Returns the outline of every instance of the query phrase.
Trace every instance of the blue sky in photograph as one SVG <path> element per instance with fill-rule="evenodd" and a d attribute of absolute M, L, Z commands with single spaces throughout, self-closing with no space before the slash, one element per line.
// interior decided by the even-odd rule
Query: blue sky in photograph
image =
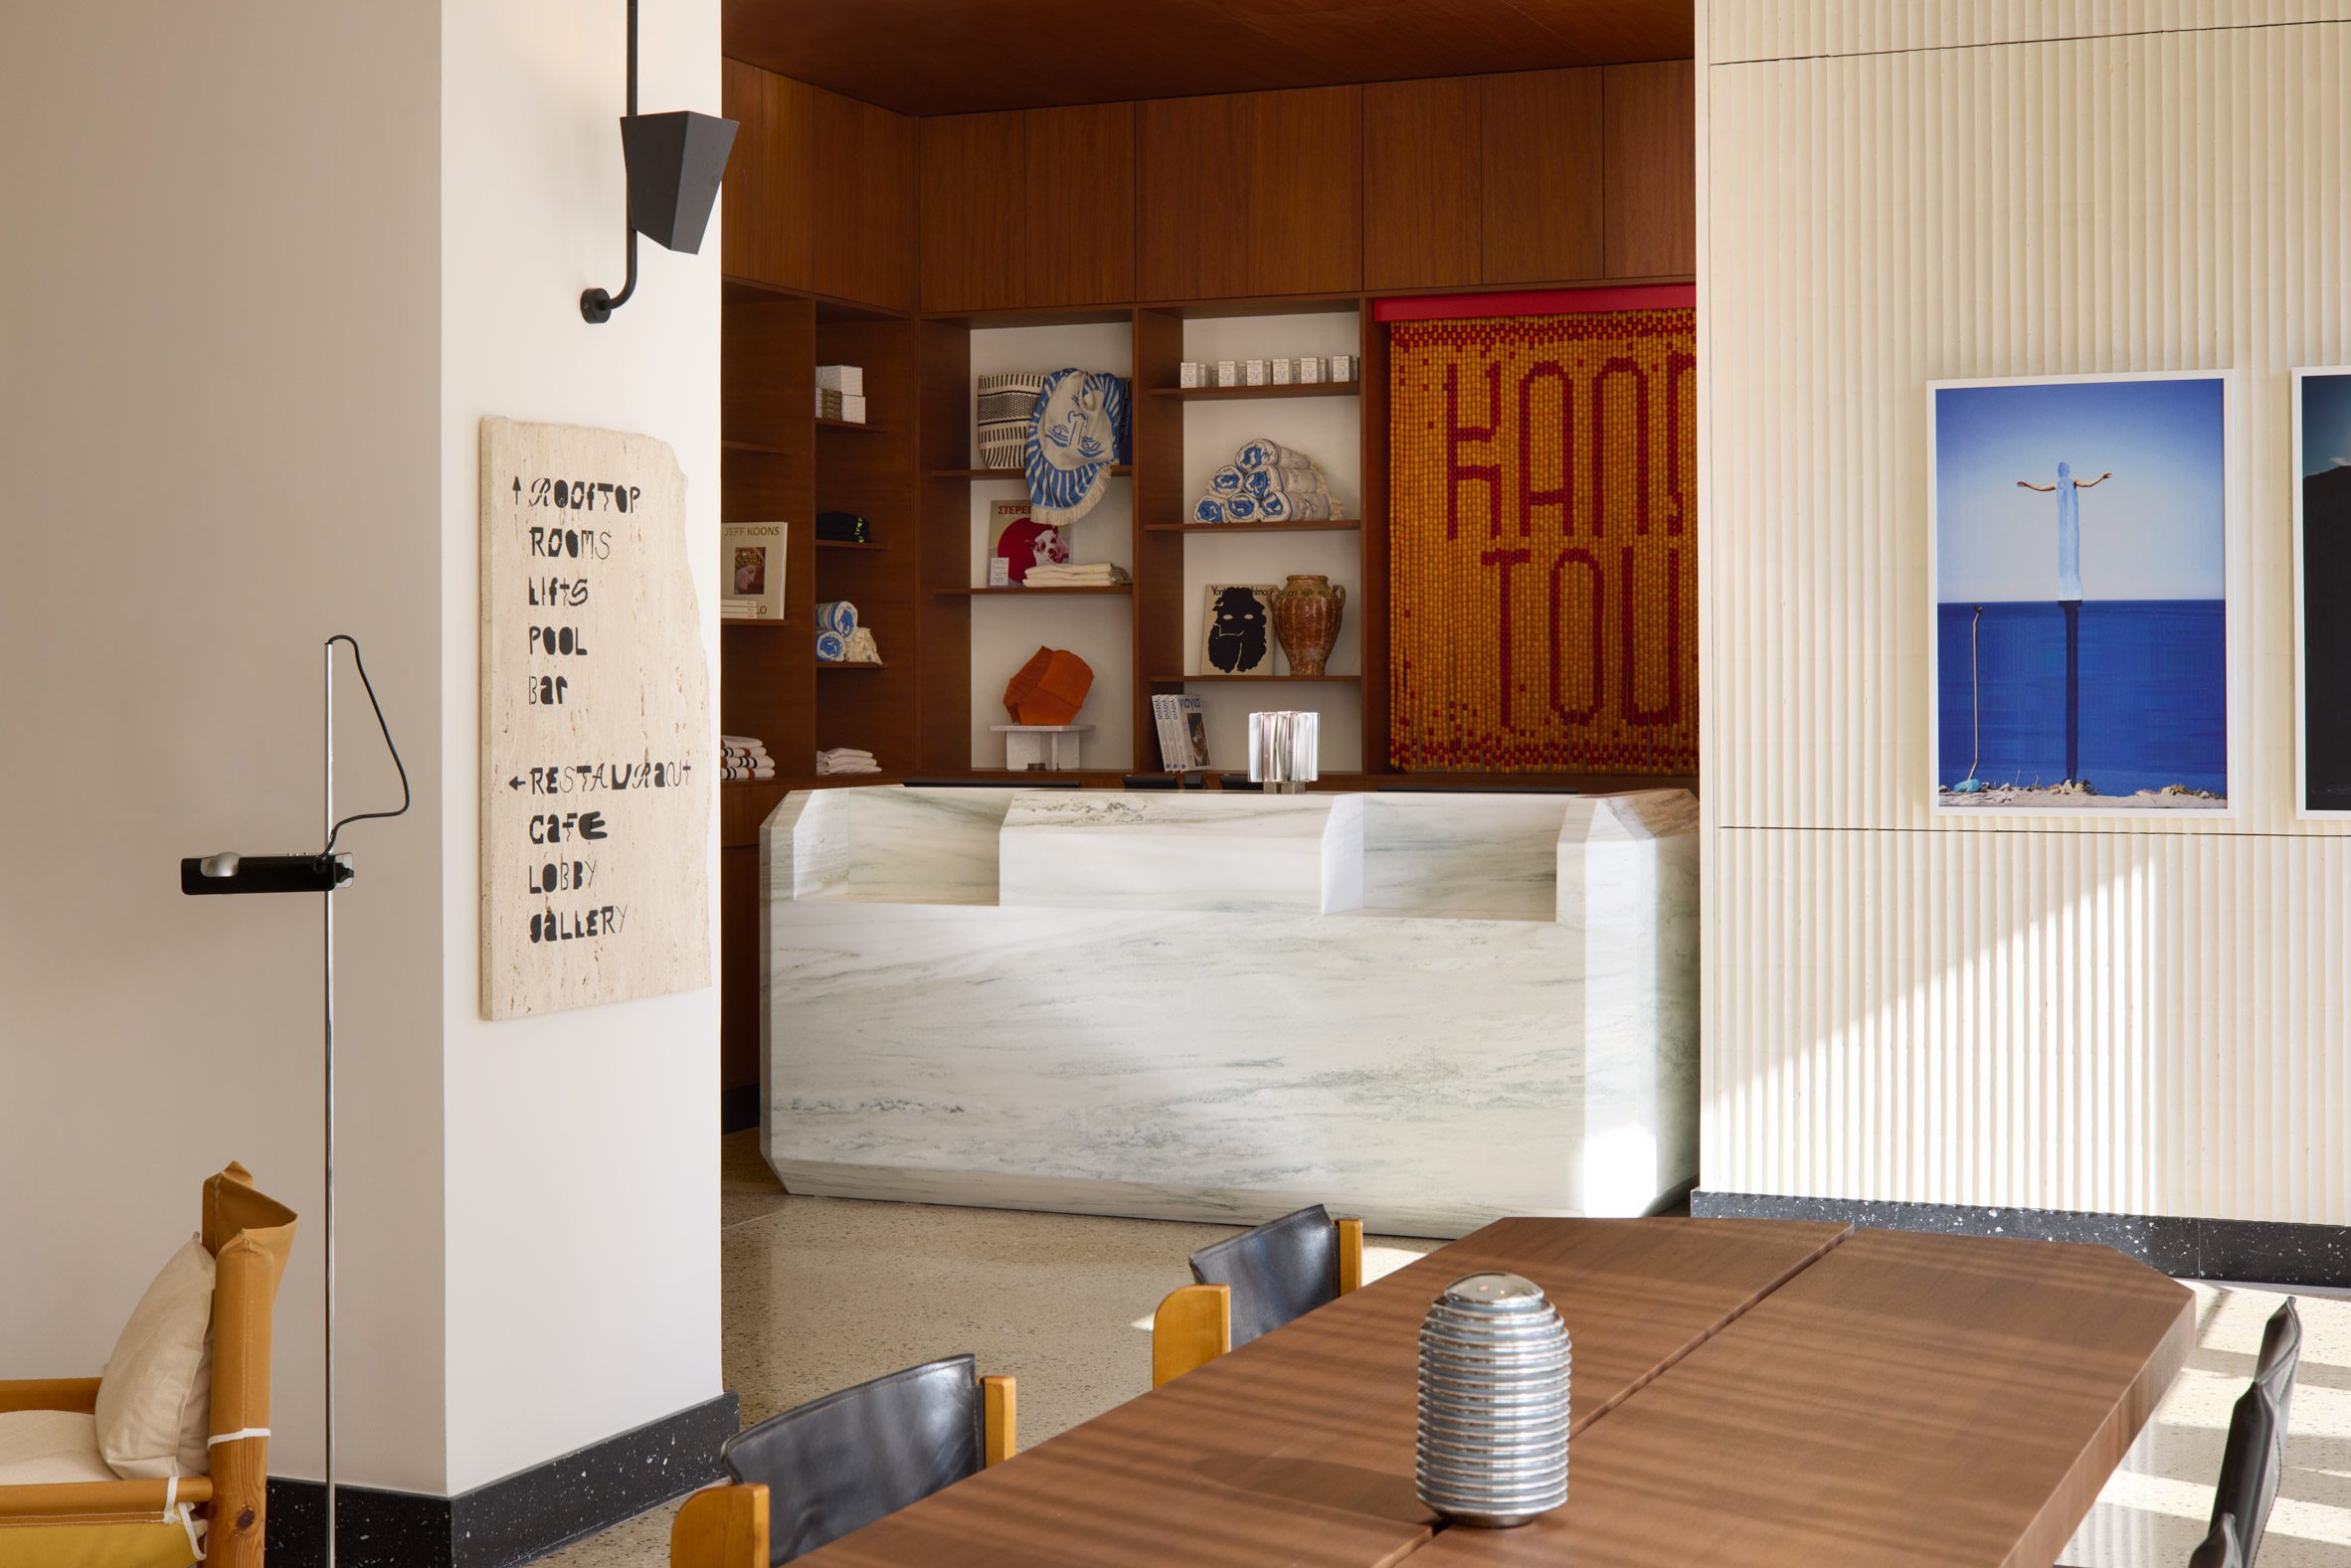
<path fill-rule="evenodd" d="M 2351 466 L 2351 374 L 2318 376 L 2309 374 L 2302 379 L 2302 477 L 2306 477 L 2336 467 Z"/>
<path fill-rule="evenodd" d="M 2081 591 L 2090 600 L 2204 600 L 2224 597 L 2225 505 L 2223 384 L 2217 377 L 2177 380 L 2056 383 L 1948 388 L 1935 390 L 1937 598 L 1942 603 L 2056 600 L 2059 596 L 2059 497 L 2017 487 L 2018 479 L 2054 485 L 2060 460 L 2071 461 L 2075 479 L 2093 480 L 2109 469 L 2114 477 L 2079 492 Z"/>

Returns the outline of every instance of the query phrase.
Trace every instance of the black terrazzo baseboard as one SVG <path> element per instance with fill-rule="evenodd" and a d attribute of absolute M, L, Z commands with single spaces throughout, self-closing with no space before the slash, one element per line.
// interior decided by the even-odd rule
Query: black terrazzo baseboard
<path fill-rule="evenodd" d="M 2106 1245 L 2177 1279 L 2214 1279 L 2307 1287 L 2351 1287 L 2351 1227 L 2269 1222 L 1752 1194 L 1701 1188 L 1692 1194 L 1692 1213 L 1697 1216 L 1846 1221 L 1861 1227 L 1975 1235 L 2003 1235 Z"/>
<path fill-rule="evenodd" d="M 337 1568 L 511 1568 L 712 1481 L 720 1473 L 718 1446 L 739 1429 L 739 1402 L 732 1392 L 452 1497 L 337 1484 Z M 315 1568 L 324 1561 L 323 1488 L 320 1482 L 271 1478 L 267 1549 L 271 1568 Z"/>

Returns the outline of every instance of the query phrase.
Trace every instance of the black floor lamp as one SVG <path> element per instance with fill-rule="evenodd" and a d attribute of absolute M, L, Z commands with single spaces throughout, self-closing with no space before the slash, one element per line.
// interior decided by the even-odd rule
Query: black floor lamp
<path fill-rule="evenodd" d="M 322 897 L 323 995 L 322 1002 L 324 1247 L 324 1486 L 327 1568 L 335 1564 L 335 1498 L 333 1390 L 335 1303 L 334 1162 L 335 1136 L 333 894 L 354 878 L 351 856 L 335 851 L 340 828 L 356 821 L 397 817 L 410 809 L 411 793 L 404 767 L 365 669 L 357 639 L 337 633 L 323 643 L 323 726 L 324 847 L 315 853 L 251 856 L 230 852 L 181 860 L 182 893 L 199 896 L 279 893 L 319 893 Z M 334 797 L 333 682 L 336 642 L 350 644 L 354 667 L 367 694 L 402 785 L 403 800 L 396 810 L 363 812 L 336 819 Z"/>

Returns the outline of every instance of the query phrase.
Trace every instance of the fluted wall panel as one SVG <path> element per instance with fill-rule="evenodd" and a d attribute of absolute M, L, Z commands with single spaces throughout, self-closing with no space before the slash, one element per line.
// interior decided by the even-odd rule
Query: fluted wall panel
<path fill-rule="evenodd" d="M 1700 24 L 1704 575 L 1706 1186 L 1736 1191 L 2351 1223 L 2351 845 L 2341 821 L 2300 821 L 2293 810 L 2290 368 L 2351 360 L 2350 33 L 2341 5 L 2246 0 L 1709 0 Z M 1947 378 L 2195 369 L 2231 370 L 2231 814 L 2153 819 L 1936 817 L 1929 779 L 1928 381 Z"/>
<path fill-rule="evenodd" d="M 1717 0 L 1710 58 L 1714 63 L 1959 48 L 2160 32 L 2284 25 L 2351 18 L 2346 0 Z"/>

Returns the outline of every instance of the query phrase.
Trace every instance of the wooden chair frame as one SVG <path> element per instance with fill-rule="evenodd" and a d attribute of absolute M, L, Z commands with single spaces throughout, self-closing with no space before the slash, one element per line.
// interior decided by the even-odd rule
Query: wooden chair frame
<path fill-rule="evenodd" d="M 681 1506 L 672 1526 L 670 1557 L 671 1568 L 769 1568 L 771 1544 L 769 1487 L 763 1483 L 720 1483 L 692 1493 Z M 980 1380 L 984 1399 L 983 1466 L 992 1468 L 1013 1457 L 1016 1451 L 1017 1398 L 1015 1377 L 1007 1375 L 983 1375 Z"/>
<path fill-rule="evenodd" d="M 119 1528 L 181 1527 L 172 1507 L 182 1503 L 200 1506 L 207 1519 L 206 1568 L 261 1568 L 264 1559 L 273 1302 L 293 1240 L 296 1218 L 290 1210 L 257 1191 L 246 1168 L 234 1162 L 204 1183 L 201 1237 L 216 1263 L 212 1315 L 209 1476 L 0 1487 L 0 1565 L 37 1561 L 61 1545 L 56 1532 Z M 100 1379 L 87 1378 L 0 1381 L 0 1411 L 65 1411 L 94 1414 Z"/>
<path fill-rule="evenodd" d="M 1157 1388 L 1230 1351 L 1232 1347 L 1230 1287 L 1222 1284 L 1191 1284 L 1171 1292 L 1155 1309 L 1152 1334 L 1153 1388 Z M 1332 1222 L 1338 1233 L 1339 1293 L 1343 1296 L 1361 1287 L 1363 1231 L 1361 1219 L 1344 1218 Z"/>

